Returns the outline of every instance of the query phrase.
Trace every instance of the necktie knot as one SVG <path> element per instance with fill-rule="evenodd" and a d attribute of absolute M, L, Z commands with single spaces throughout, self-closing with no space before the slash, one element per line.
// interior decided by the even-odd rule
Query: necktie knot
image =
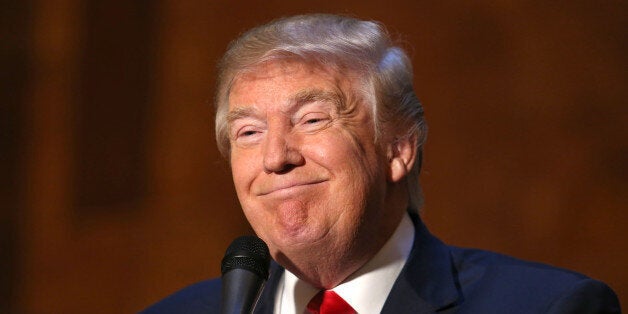
<path fill-rule="evenodd" d="M 337 294 L 333 291 L 329 290 L 322 290 L 314 296 L 307 306 L 307 313 L 312 314 L 357 314 L 357 312 L 343 299 Z"/>

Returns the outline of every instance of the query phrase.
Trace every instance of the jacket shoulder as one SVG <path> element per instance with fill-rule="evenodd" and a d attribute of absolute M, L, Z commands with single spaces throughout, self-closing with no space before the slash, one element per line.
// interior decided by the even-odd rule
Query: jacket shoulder
<path fill-rule="evenodd" d="M 510 313 L 538 313 L 620 313 L 619 304 L 615 293 L 605 284 L 576 272 L 540 263 L 525 261 L 497 253 L 481 250 L 450 247 L 452 258 L 463 297 L 462 308 L 477 309 L 503 309 Z"/>
<path fill-rule="evenodd" d="M 180 290 L 152 305 L 139 313 L 148 314 L 152 314 L 183 313 L 187 314 L 198 313 L 218 313 L 220 309 L 221 283 L 220 279 L 213 279 L 204 281 L 191 285 Z"/>

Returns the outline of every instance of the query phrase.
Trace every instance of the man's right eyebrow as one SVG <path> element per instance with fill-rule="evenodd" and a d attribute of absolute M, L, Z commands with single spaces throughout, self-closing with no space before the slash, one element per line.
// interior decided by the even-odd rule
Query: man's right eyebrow
<path fill-rule="evenodd" d="M 238 107 L 228 112 L 226 119 L 229 124 L 236 120 L 248 117 L 255 116 L 256 116 L 256 110 L 250 107 Z"/>

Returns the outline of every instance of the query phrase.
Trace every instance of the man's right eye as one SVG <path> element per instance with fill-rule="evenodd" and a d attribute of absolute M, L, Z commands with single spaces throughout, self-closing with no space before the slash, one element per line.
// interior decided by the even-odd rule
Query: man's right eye
<path fill-rule="evenodd" d="M 243 137 L 247 137 L 252 136 L 258 133 L 258 131 L 252 130 L 246 130 L 248 131 L 244 131 L 239 134 L 239 136 Z"/>
<path fill-rule="evenodd" d="M 257 142 L 262 132 L 258 127 L 250 126 L 246 126 L 241 128 L 235 132 L 235 136 L 233 138 L 237 143 L 246 144 L 251 144 Z"/>

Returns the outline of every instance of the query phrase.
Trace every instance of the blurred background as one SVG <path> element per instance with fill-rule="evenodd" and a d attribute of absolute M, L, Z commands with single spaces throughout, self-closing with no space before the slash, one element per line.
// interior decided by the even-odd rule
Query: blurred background
<path fill-rule="evenodd" d="M 244 30 L 277 17 L 308 12 L 340 13 L 383 22 L 412 57 L 417 91 L 424 104 L 430 128 L 422 177 L 426 200 L 424 219 L 431 231 L 450 244 L 483 248 L 572 269 L 607 282 L 618 294 L 625 308 L 628 297 L 627 196 L 628 178 L 628 3 L 624 1 L 395 1 L 259 1 L 131 1 L 25 0 L 4 2 L 1 13 L 0 87 L 0 268 L 0 313 L 134 313 L 186 285 L 219 275 L 220 259 L 233 237 L 251 232 L 239 208 L 226 162 L 218 155 L 214 141 L 212 100 L 216 63 L 229 42 Z"/>

